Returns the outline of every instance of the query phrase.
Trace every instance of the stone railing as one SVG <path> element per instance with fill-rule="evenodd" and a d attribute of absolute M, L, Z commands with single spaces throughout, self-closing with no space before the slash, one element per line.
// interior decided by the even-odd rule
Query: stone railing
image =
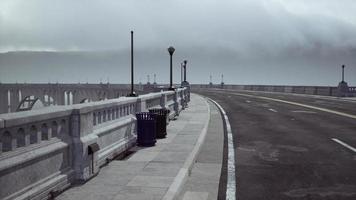
<path fill-rule="evenodd" d="M 99 172 L 99 167 L 105 164 L 118 155 L 124 152 L 134 145 L 136 141 L 136 122 L 135 113 L 145 111 L 151 108 L 167 108 L 171 110 L 170 118 L 176 117 L 187 104 L 189 94 L 186 88 L 180 88 L 175 91 L 145 94 L 138 97 L 124 97 L 96 102 L 65 106 L 56 106 L 30 111 L 4 114 L 0 114 L 0 199 L 39 199 L 48 198 L 67 187 L 73 183 L 85 181 L 92 177 Z"/>
<path fill-rule="evenodd" d="M 320 86 L 285 86 L 263 85 L 225 85 L 227 84 L 221 85 L 211 85 L 203 84 L 201 85 L 197 84 L 193 84 L 190 86 L 192 89 L 215 88 L 227 89 L 240 90 L 260 91 L 273 92 L 293 93 L 302 94 L 319 95 L 326 96 L 356 96 L 355 87 L 347 87 L 349 88 L 348 92 L 340 92 L 340 88 L 336 87 Z"/>
<path fill-rule="evenodd" d="M 349 87 L 349 92 L 352 93 L 356 93 L 356 87 Z"/>

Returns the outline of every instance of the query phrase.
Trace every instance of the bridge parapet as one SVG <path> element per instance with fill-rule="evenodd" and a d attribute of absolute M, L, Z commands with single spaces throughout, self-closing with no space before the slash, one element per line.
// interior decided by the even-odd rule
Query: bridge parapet
<path fill-rule="evenodd" d="M 227 85 L 225 84 L 223 88 L 225 89 L 244 90 L 258 91 L 275 92 L 293 93 L 302 94 L 318 95 L 329 96 L 356 96 L 356 87 L 348 87 L 346 91 L 342 91 L 340 94 L 340 89 L 339 87 L 317 86 L 292 86 L 270 85 Z M 220 85 L 206 85 L 192 84 L 191 87 L 192 89 L 209 88 L 221 88 Z"/>
<path fill-rule="evenodd" d="M 38 98 L 44 106 L 57 105 L 66 105 L 77 104 L 92 101 L 97 101 L 117 98 L 121 96 L 126 96 L 126 94 L 130 92 L 130 86 L 127 84 L 88 84 L 59 84 L 57 83 L 53 84 L 50 83 L 46 84 L 0 84 L 0 113 L 16 112 L 21 105 L 20 104 L 23 100 L 29 97 Z M 136 91 L 140 94 L 147 92 L 151 92 L 150 90 L 144 91 L 138 86 L 136 86 Z"/>
<path fill-rule="evenodd" d="M 76 105 L 56 106 L 35 110 L 14 113 L 0 114 L 0 183 L 1 187 L 0 194 L 0 199 L 27 198 L 45 198 L 65 188 L 70 184 L 87 180 L 99 172 L 99 168 L 119 154 L 123 152 L 136 143 L 136 112 L 146 111 L 150 108 L 157 107 L 165 107 L 171 110 L 171 117 L 177 116 L 189 100 L 186 88 L 180 88 L 175 91 L 167 91 L 142 95 L 138 97 L 124 97 L 96 102 L 90 102 Z"/>

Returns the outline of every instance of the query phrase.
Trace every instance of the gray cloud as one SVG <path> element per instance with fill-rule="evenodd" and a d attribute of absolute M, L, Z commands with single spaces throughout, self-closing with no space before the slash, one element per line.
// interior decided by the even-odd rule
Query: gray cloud
<path fill-rule="evenodd" d="M 192 67 L 191 72 L 195 82 L 206 82 L 210 73 L 216 74 L 225 73 L 226 81 L 235 83 L 290 84 L 334 84 L 338 81 L 335 75 L 338 66 L 345 63 L 349 68 L 351 83 L 356 84 L 356 63 L 355 57 L 356 41 L 356 2 L 351 0 L 334 1 L 330 0 L 256 0 L 209 0 L 203 1 L 181 0 L 135 0 L 125 1 L 107 0 L 103 1 L 85 0 L 0 0 L 0 51 L 33 50 L 68 51 L 93 51 L 114 50 L 118 52 L 126 52 L 129 45 L 129 31 L 133 29 L 135 33 L 135 48 L 152 56 L 137 57 L 138 64 L 156 66 L 158 71 L 165 66 L 165 61 L 157 61 L 163 56 L 167 56 L 165 50 L 171 44 L 177 48 L 176 60 L 188 58 Z M 325 77 L 312 78 L 319 73 L 325 73 Z M 144 70 L 139 76 L 144 77 L 150 70 Z M 292 72 L 296 77 L 285 78 Z M 94 77 L 95 73 L 86 76 Z M 6 72 L 11 71 L 7 66 Z M 4 70 L 6 66 L 0 66 Z"/>

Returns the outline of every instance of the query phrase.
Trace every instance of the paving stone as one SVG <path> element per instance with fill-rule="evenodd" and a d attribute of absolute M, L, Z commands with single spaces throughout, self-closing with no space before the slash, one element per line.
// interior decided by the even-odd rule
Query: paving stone
<path fill-rule="evenodd" d="M 127 186 L 117 194 L 113 199 L 114 200 L 155 200 L 162 199 L 162 198 L 167 190 L 166 188 L 157 188 L 137 187 Z"/>
<path fill-rule="evenodd" d="M 128 186 L 132 186 L 151 187 L 155 187 L 168 188 L 172 182 L 174 178 L 172 177 L 154 176 L 136 176 L 126 185 Z"/>
<path fill-rule="evenodd" d="M 183 200 L 204 200 L 208 199 L 209 193 L 207 192 L 195 192 L 187 191 L 184 195 Z"/>

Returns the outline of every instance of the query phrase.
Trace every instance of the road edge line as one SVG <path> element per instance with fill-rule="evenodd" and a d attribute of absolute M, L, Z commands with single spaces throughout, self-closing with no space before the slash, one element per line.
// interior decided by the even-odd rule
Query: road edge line
<path fill-rule="evenodd" d="M 356 148 L 355 148 L 350 145 L 349 145 L 346 143 L 336 138 L 332 138 L 330 139 L 337 143 L 350 150 L 356 153 Z"/>
<path fill-rule="evenodd" d="M 233 139 L 231 127 L 228 116 L 227 115 L 224 109 L 214 100 L 210 98 L 207 98 L 216 105 L 219 109 L 222 115 L 224 120 L 227 133 L 228 143 L 227 141 L 228 147 L 228 152 L 227 150 L 228 155 L 227 172 L 227 176 L 226 195 L 226 199 L 229 200 L 235 200 L 236 198 L 236 179 L 235 156 L 233 141 Z"/>
<path fill-rule="evenodd" d="M 208 109 L 208 117 L 201 132 L 195 145 L 192 151 L 188 156 L 184 163 L 182 168 L 181 168 L 166 192 L 162 199 L 163 200 L 174 200 L 180 192 L 182 188 L 182 187 L 186 181 L 188 176 L 191 172 L 193 165 L 194 164 L 204 142 L 207 134 L 208 126 L 210 121 L 210 117 L 211 113 L 210 106 L 205 98 L 200 95 L 196 94 L 196 95 L 200 97 L 204 100 L 206 105 Z"/>

